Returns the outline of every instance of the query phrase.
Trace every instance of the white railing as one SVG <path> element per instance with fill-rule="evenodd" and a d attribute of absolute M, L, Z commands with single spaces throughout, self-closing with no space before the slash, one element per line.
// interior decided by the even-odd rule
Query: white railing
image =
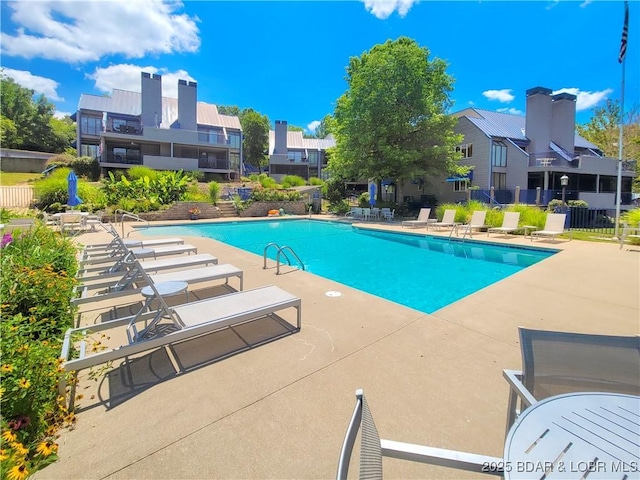
<path fill-rule="evenodd" d="M 5 208 L 26 208 L 30 206 L 33 200 L 33 189 L 28 186 L 11 186 L 9 187 L 0 187 L 0 207 Z"/>

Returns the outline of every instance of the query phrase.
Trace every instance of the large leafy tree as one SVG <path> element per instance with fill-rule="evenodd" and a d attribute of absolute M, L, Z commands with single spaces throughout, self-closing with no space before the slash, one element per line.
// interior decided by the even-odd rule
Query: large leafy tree
<path fill-rule="evenodd" d="M 243 152 L 245 161 L 261 170 L 263 165 L 267 162 L 267 158 L 269 145 L 269 131 L 270 123 L 268 117 L 249 108 L 242 111 L 240 116 L 240 120 L 243 132 Z"/>
<path fill-rule="evenodd" d="M 59 120 L 54 117 L 55 106 L 42 95 L 34 100 L 34 91 L 18 84 L 12 78 L 2 75 L 0 81 L 2 94 L 0 98 L 0 122 L 2 145 L 7 148 L 13 148 L 56 153 L 60 153 L 69 147 L 75 133 L 71 119 Z"/>
<path fill-rule="evenodd" d="M 634 105 L 622 116 L 619 100 L 608 99 L 603 106 L 593 107 L 591 119 L 586 123 L 576 127 L 581 136 L 598 146 L 608 157 L 618 158 L 619 153 L 618 148 L 620 125 L 620 119 L 623 119 L 623 159 L 636 161 L 636 170 L 638 174 L 634 182 L 633 190 L 640 193 L 640 106 Z"/>
<path fill-rule="evenodd" d="M 331 125 L 333 121 L 331 114 L 327 114 L 320 122 L 318 126 L 315 131 L 315 137 L 322 139 L 327 137 L 331 132 Z"/>
<path fill-rule="evenodd" d="M 452 103 L 449 95 L 452 90 L 453 79 L 446 73 L 446 63 L 439 59 L 429 60 L 430 51 L 405 36 L 396 40 L 377 45 L 359 57 L 352 57 L 347 68 L 348 90 L 338 99 L 334 114 L 333 132 L 337 143 L 336 151 L 329 165 L 331 172 L 345 178 L 363 178 L 377 181 L 379 186 L 382 179 L 391 178 L 401 181 L 421 177 L 459 171 L 454 146 L 462 140 L 452 132 L 456 119 L 446 114 Z M 380 201 L 382 189 L 377 188 Z"/>

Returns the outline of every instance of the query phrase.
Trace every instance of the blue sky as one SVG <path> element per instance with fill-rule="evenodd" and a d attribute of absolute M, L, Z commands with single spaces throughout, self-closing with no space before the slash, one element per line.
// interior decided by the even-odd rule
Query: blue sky
<path fill-rule="evenodd" d="M 470 106 L 523 115 L 526 89 L 538 86 L 577 94 L 577 122 L 583 123 L 589 120 L 592 108 L 621 95 L 622 70 L 618 60 L 624 12 L 623 1 L 530 1 L 526 2 L 394 0 L 333 1 L 183 1 L 173 0 L 43 1 L 0 2 L 2 71 L 23 85 L 45 94 L 61 114 L 75 112 L 81 93 L 105 94 L 116 88 L 140 91 L 140 70 L 163 74 L 163 91 L 166 96 L 176 96 L 178 78 L 198 81 L 198 101 L 253 108 L 272 120 L 284 120 L 312 131 L 319 120 L 333 111 L 336 100 L 346 90 L 345 69 L 351 56 L 358 56 L 384 41 L 406 35 L 430 50 L 431 58 L 441 58 L 448 63 L 448 73 L 455 78 L 452 113 Z M 626 63 L 625 107 L 640 104 L 640 3 L 631 0 L 629 38 Z"/>

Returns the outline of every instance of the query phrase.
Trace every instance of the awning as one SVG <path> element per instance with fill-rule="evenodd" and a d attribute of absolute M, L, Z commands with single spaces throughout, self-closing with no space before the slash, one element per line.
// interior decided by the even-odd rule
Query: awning
<path fill-rule="evenodd" d="M 387 186 L 395 184 L 393 179 L 384 179 L 381 181 L 381 185 L 383 186 Z"/>
<path fill-rule="evenodd" d="M 446 179 L 446 182 L 467 181 L 472 181 L 473 179 L 473 170 L 471 170 L 465 175 L 463 175 L 453 176 Z"/>

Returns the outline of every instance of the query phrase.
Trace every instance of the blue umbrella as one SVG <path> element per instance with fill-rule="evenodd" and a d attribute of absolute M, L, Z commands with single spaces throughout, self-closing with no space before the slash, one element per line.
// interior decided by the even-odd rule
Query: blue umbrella
<path fill-rule="evenodd" d="M 78 205 L 83 202 L 78 195 L 78 180 L 76 175 L 73 169 L 69 174 L 67 178 L 68 184 L 68 195 L 69 199 L 68 200 L 67 205 L 73 207 Z"/>
<path fill-rule="evenodd" d="M 374 183 L 370 183 L 369 186 L 369 203 L 371 207 L 375 206 L 376 202 L 376 198 L 377 185 Z"/>

